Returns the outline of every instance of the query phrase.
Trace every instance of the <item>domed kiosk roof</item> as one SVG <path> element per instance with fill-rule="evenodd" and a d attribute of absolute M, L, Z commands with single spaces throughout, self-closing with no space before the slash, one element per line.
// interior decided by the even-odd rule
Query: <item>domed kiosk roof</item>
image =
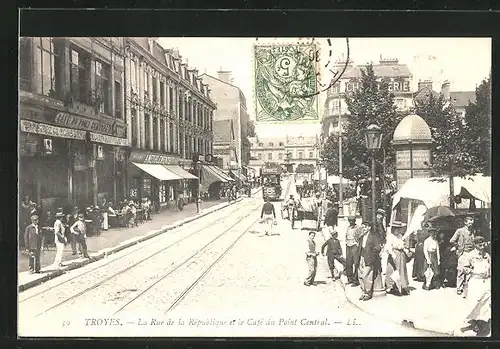
<path fill-rule="evenodd" d="M 432 138 L 430 129 L 424 119 L 414 113 L 403 118 L 397 126 L 394 132 L 393 139 L 393 143 L 406 143 L 410 140 L 414 143 L 427 143 L 432 142 Z"/>

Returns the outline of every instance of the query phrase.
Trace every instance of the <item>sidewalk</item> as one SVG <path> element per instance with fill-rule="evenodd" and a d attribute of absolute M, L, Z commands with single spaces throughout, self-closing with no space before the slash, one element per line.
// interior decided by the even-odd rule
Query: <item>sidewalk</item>
<path fill-rule="evenodd" d="M 64 252 L 63 261 L 64 266 L 60 270 L 55 270 L 49 267 L 53 262 L 56 252 L 53 248 L 47 251 L 42 251 L 41 260 L 42 268 L 40 274 L 29 274 L 28 259 L 26 252 L 20 252 L 18 259 L 18 289 L 21 291 L 35 286 L 48 280 L 61 275 L 67 271 L 78 268 L 103 258 L 107 255 L 120 251 L 137 243 L 147 240 L 165 232 L 219 210 L 243 199 L 239 198 L 229 204 L 226 199 L 202 202 L 200 214 L 196 214 L 196 205 L 192 204 L 186 205 L 183 211 L 165 211 L 152 216 L 152 220 L 133 228 L 116 228 L 106 231 L 102 231 L 100 236 L 87 237 L 88 254 L 93 258 L 90 260 L 72 255 L 71 249 L 68 244 Z M 257 193 L 261 188 L 252 189 L 252 194 Z"/>
<path fill-rule="evenodd" d="M 381 317 L 389 321 L 401 324 L 405 323 L 417 329 L 440 333 L 446 336 L 452 335 L 463 336 L 468 334 L 459 334 L 458 331 L 463 325 L 463 321 L 472 309 L 462 297 L 456 294 L 456 288 L 448 288 L 426 291 L 422 289 L 422 283 L 410 280 L 411 294 L 407 296 L 400 297 L 389 294 L 383 296 L 375 297 L 368 301 L 359 301 L 361 291 L 359 286 L 353 287 L 350 285 L 345 285 L 344 291 L 348 300 L 354 305 L 363 311 L 371 315 Z M 407 264 L 410 279 L 413 262 Z"/>

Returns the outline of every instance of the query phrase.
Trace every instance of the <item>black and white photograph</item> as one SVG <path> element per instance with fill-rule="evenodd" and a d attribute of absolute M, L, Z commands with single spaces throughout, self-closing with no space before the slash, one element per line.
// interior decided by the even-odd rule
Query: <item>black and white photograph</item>
<path fill-rule="evenodd" d="M 491 133 L 492 38 L 484 37 L 125 37 L 19 37 L 18 196 L 18 337 L 423 337 L 491 337 Z"/>

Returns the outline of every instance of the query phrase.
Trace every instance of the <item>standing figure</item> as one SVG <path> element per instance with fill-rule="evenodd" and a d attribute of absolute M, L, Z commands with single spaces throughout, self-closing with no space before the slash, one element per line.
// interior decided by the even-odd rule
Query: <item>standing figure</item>
<path fill-rule="evenodd" d="M 359 244 L 360 238 L 362 234 L 362 228 L 357 225 L 355 216 L 349 216 L 348 219 L 349 225 L 346 232 L 346 274 L 349 284 L 352 284 L 353 287 L 359 285 L 358 277 L 359 255 Z"/>
<path fill-rule="evenodd" d="M 314 240 L 315 236 L 315 232 L 310 230 L 309 235 L 308 244 L 308 248 L 306 254 L 306 260 L 308 268 L 308 274 L 304 282 L 304 285 L 309 286 L 314 285 L 314 282 L 317 270 L 317 257 L 319 253 L 316 252 L 316 244 Z"/>
<path fill-rule="evenodd" d="M 416 235 L 416 242 L 414 255 L 414 259 L 412 271 L 412 278 L 417 281 L 421 282 L 424 281 L 425 277 L 424 275 L 427 268 L 427 264 L 425 258 L 423 245 L 425 240 L 429 237 L 429 230 L 428 232 L 429 224 L 424 224 L 422 229 L 417 230 Z"/>
<path fill-rule="evenodd" d="M 327 226 L 332 227 L 336 227 L 338 224 L 338 211 L 334 206 L 333 202 L 328 202 L 327 206 L 327 210 L 325 214 L 324 220 L 324 224 Z"/>
<path fill-rule="evenodd" d="M 364 234 L 361 240 L 360 262 L 359 265 L 358 276 L 362 292 L 360 300 L 366 301 L 372 298 L 374 287 L 375 282 L 382 284 L 381 275 L 381 260 L 380 255 L 382 244 L 382 240 L 378 233 L 375 232 L 370 222 L 364 220 L 363 225 Z"/>
<path fill-rule="evenodd" d="M 465 217 L 464 222 L 465 226 L 456 230 L 456 231 L 450 240 L 450 242 L 453 246 L 451 251 L 455 251 L 458 258 L 457 267 L 457 294 L 462 295 L 466 286 L 467 282 L 467 276 L 464 268 L 469 258 L 468 254 L 474 249 L 473 241 L 474 235 L 472 230 L 472 226 L 474 221 L 473 217 L 469 215 Z"/>
<path fill-rule="evenodd" d="M 272 228 L 273 224 L 276 224 L 276 215 L 274 205 L 270 202 L 269 198 L 264 205 L 263 205 L 261 213 L 261 218 L 262 222 L 266 225 L 265 231 L 265 235 L 269 235 L 269 233 L 272 233 Z"/>
<path fill-rule="evenodd" d="M 58 268 L 62 266 L 62 260 L 65 244 L 67 242 L 67 238 L 65 236 L 65 228 L 61 220 L 64 215 L 61 211 L 55 214 L 54 231 L 54 237 L 55 243 L 57 250 L 56 255 L 54 261 L 52 265 L 53 267 Z"/>
<path fill-rule="evenodd" d="M 101 209 L 102 223 L 101 228 L 105 231 L 107 231 L 109 228 L 108 214 L 109 212 L 108 207 L 109 209 L 109 204 L 104 197 L 102 204 L 101 205 Z"/>
<path fill-rule="evenodd" d="M 292 230 L 293 228 L 294 222 L 293 217 L 295 213 L 296 207 L 296 202 L 293 195 L 290 195 L 290 196 L 286 203 L 286 209 L 288 214 L 288 218 L 292 223 Z"/>
<path fill-rule="evenodd" d="M 338 239 L 338 232 L 334 230 L 331 236 L 322 246 L 321 249 L 321 253 L 324 257 L 325 248 L 327 248 L 327 252 L 326 252 L 328 264 L 331 273 L 332 279 L 334 281 L 340 278 L 340 274 L 335 267 L 335 259 L 342 265 L 345 270 L 346 266 L 346 261 L 343 257 L 342 249 L 340 243 Z"/>
<path fill-rule="evenodd" d="M 86 226 L 84 220 L 84 215 L 82 214 L 78 214 L 78 219 L 70 228 L 71 232 L 75 237 L 77 243 L 81 246 L 82 252 L 84 257 L 90 259 L 90 256 L 88 255 L 86 241 Z"/>
<path fill-rule="evenodd" d="M 391 232 L 387 239 L 386 247 L 388 254 L 386 272 L 387 270 L 386 281 L 386 292 L 400 296 L 401 295 L 409 295 L 409 282 L 408 278 L 407 265 L 409 253 L 409 249 L 406 249 L 403 239 L 404 233 L 404 228 L 406 228 L 406 224 L 401 222 L 393 222 L 391 228 Z"/>
<path fill-rule="evenodd" d="M 41 268 L 40 261 L 40 257 L 42 242 L 41 229 L 39 225 L 39 219 L 38 215 L 31 215 L 31 224 L 26 227 L 24 237 L 25 245 L 30 254 L 29 259 L 29 264 L 30 274 L 35 273 L 39 273 Z"/>
<path fill-rule="evenodd" d="M 426 262 L 427 268 L 425 272 L 425 281 L 423 285 L 423 290 L 439 289 L 441 286 L 440 266 L 441 260 L 440 254 L 439 243 L 437 239 L 438 233 L 438 228 L 430 226 L 429 230 L 430 236 L 425 240 L 423 246 L 423 250 Z"/>

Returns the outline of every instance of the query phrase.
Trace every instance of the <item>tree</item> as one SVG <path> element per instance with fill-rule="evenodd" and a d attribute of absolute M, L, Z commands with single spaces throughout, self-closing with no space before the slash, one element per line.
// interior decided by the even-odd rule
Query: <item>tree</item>
<path fill-rule="evenodd" d="M 428 97 L 416 103 L 415 113 L 425 120 L 430 128 L 433 140 L 432 155 L 430 169 L 433 175 L 441 176 L 445 176 L 449 179 L 450 189 L 450 206 L 454 207 L 453 200 L 454 177 L 464 177 L 475 173 L 475 163 L 470 151 L 470 145 L 466 133 L 466 128 L 457 114 L 453 106 L 449 104 L 447 106 L 444 96 L 431 93 Z"/>
<path fill-rule="evenodd" d="M 350 115 L 346 117 L 347 121 L 342 129 L 343 163 L 343 177 L 358 182 L 359 180 L 371 177 L 371 156 L 366 148 L 364 131 L 372 122 L 381 127 L 383 138 L 381 151 L 375 153 L 378 163 L 382 164 L 385 157 L 386 173 L 391 173 L 394 168 L 395 154 L 390 142 L 395 127 L 402 117 L 396 110 L 394 102 L 394 96 L 388 89 L 388 84 L 384 81 L 378 82 L 371 64 L 361 71 L 360 88 L 346 96 L 346 102 Z M 326 141 L 322 156 L 329 174 L 338 174 L 338 135 L 332 135 Z"/>
<path fill-rule="evenodd" d="M 491 89 L 491 77 L 487 77 L 476 89 L 476 103 L 470 103 L 466 110 L 465 118 L 466 136 L 469 143 L 469 149 L 473 158 L 477 173 L 489 174 L 491 170 Z"/>

